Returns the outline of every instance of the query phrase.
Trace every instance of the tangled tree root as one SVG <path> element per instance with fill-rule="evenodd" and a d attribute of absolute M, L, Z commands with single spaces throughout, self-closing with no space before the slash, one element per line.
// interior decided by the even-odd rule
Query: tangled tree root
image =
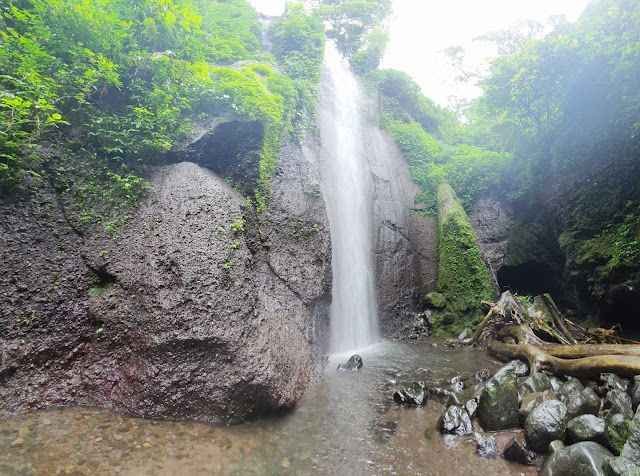
<path fill-rule="evenodd" d="M 533 311 L 526 310 L 509 292 L 504 292 L 497 303 L 492 305 L 488 313 L 467 343 L 486 345 L 491 354 L 503 360 L 521 359 L 528 361 L 532 372 L 543 370 L 558 374 L 580 377 L 594 377 L 604 372 L 610 372 L 625 376 L 632 376 L 640 374 L 640 345 L 634 342 L 619 338 L 615 331 L 603 329 L 585 329 L 564 318 L 549 295 L 540 296 Z"/>

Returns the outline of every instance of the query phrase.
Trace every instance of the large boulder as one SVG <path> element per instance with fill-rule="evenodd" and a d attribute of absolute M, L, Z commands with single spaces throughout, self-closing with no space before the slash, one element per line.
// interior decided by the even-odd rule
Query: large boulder
<path fill-rule="evenodd" d="M 485 384 L 480 396 L 478 411 L 478 415 L 483 428 L 487 431 L 494 431 L 517 427 L 519 423 L 519 405 L 517 379 L 518 372 L 523 373 L 523 369 L 516 363 L 511 363 L 501 369 L 490 379 Z"/>
<path fill-rule="evenodd" d="M 567 408 L 563 403 L 557 400 L 547 400 L 538 405 L 528 416 L 525 422 L 525 432 L 528 445 L 531 449 L 540 452 L 545 452 L 550 442 L 556 440 L 563 440 L 565 433 L 567 422 Z"/>
<path fill-rule="evenodd" d="M 0 294 L 15 296 L 13 306 L 2 306 L 0 347 L 5 350 L 0 389 L 0 412 L 77 404 L 111 408 L 137 416 L 195 419 L 205 421 L 233 421 L 294 406 L 310 383 L 316 368 L 328 317 L 330 262 L 329 230 L 319 189 L 311 164 L 295 152 L 281 161 L 279 173 L 272 184 L 273 197 L 268 211 L 257 217 L 244 209 L 245 198 L 221 178 L 191 162 L 160 167 L 152 173 L 150 191 L 122 229 L 112 238 L 91 230 L 78 234 L 57 208 L 28 203 L 17 208 L 1 203 L 2 229 Z M 12 315 L 24 315 L 30 308 L 38 318 L 17 326 Z M 30 291 L 16 294 L 12 282 L 18 282 Z M 28 244 L 19 229 L 30 230 Z"/>
<path fill-rule="evenodd" d="M 542 476 L 605 476 L 605 472 L 604 467 L 606 460 L 612 456 L 608 450 L 599 444 L 594 442 L 581 442 L 558 450 L 551 454 L 543 466 L 541 473 Z"/>

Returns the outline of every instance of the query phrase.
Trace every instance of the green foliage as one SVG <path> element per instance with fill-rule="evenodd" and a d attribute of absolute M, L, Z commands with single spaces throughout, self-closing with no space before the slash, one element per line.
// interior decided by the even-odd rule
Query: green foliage
<path fill-rule="evenodd" d="M 417 122 L 428 132 L 442 137 L 446 136 L 446 128 L 452 126 L 455 120 L 451 114 L 439 107 L 423 94 L 418 84 L 405 73 L 400 71 L 388 69 L 374 71 L 367 76 L 368 82 L 379 95 L 382 105 L 383 114 L 397 120 L 405 122 Z"/>
<path fill-rule="evenodd" d="M 118 175 L 124 163 L 130 176 L 137 175 L 145 164 L 152 163 L 188 136 L 194 124 L 207 117 L 220 116 L 263 122 L 265 132 L 259 167 L 259 181 L 256 199 L 259 208 L 264 208 L 268 199 L 270 179 L 275 168 L 282 138 L 292 130 L 300 109 L 311 110 L 314 94 L 310 85 L 318 82 L 323 43 L 322 23 L 318 16 L 307 16 L 295 7 L 277 29 L 278 54 L 287 76 L 275 70 L 260 45 L 261 30 L 256 13 L 245 0 L 143 0 L 136 2 L 117 0 L 26 0 L 10 2 L 0 13 L 5 28 L 0 32 L 0 184 L 5 189 L 18 186 L 26 175 L 38 177 L 44 174 L 43 161 L 53 156 L 95 163 L 96 179 L 105 179 L 104 185 L 115 187 L 111 197 L 120 194 L 119 182 L 102 170 Z M 94 196 L 92 189 L 99 186 L 90 180 L 83 195 Z M 48 143 L 55 144 L 53 151 L 45 154 Z M 303 54 L 306 62 L 304 68 L 298 60 Z"/>
<path fill-rule="evenodd" d="M 324 51 L 325 38 L 323 22 L 318 13 L 306 14 L 303 6 L 299 4 L 289 4 L 284 16 L 275 23 L 271 31 L 273 44 L 273 49 L 279 64 L 283 71 L 294 80 L 296 91 L 296 117 L 294 122 L 300 131 L 305 130 L 311 123 L 314 116 L 317 93 Z"/>
<path fill-rule="evenodd" d="M 640 93 L 637 87 L 640 76 L 640 4 L 632 0 L 600 0 L 592 4 L 576 24 L 560 26 L 544 39 L 525 42 L 495 62 L 489 76 L 483 83 L 485 95 L 480 101 L 479 112 L 471 121 L 491 124 L 491 132 L 515 158 L 512 173 L 514 186 L 520 189 L 520 193 L 533 191 L 555 177 L 587 170 L 607 157 L 618 159 L 634 153 L 638 137 L 637 122 L 640 115 Z"/>
<path fill-rule="evenodd" d="M 443 183 L 438 188 L 439 224 L 439 236 L 438 253 L 439 257 L 438 272 L 438 292 L 446 297 L 446 311 L 452 313 L 458 317 L 456 323 L 461 325 L 479 317 L 481 313 L 481 304 L 483 300 L 490 301 L 495 298 L 495 290 L 491 274 L 483 259 L 477 243 L 474 231 L 464 210 L 458 201 L 452 188 L 448 185 Z"/>
<path fill-rule="evenodd" d="M 560 237 L 560 244 L 569 257 L 579 268 L 595 269 L 598 280 L 614 283 L 630 273 L 637 271 L 638 263 L 640 263 L 640 210 L 637 204 L 630 203 L 618 220 L 614 219 L 601 230 L 592 237 L 586 239 L 577 231 L 566 231 Z"/>
<path fill-rule="evenodd" d="M 447 148 L 446 153 L 447 157 L 442 165 L 435 166 L 430 172 L 432 177 L 443 177 L 456 191 L 461 201 L 467 209 L 482 195 L 489 192 L 501 192 L 503 189 L 504 175 L 511 162 L 511 156 L 507 153 L 488 150 L 466 144 L 461 144 Z"/>
<path fill-rule="evenodd" d="M 79 224 L 84 225 L 100 224 L 108 233 L 113 234 L 125 223 L 128 209 L 134 206 L 148 189 L 148 184 L 143 178 L 131 173 L 125 168 L 119 173 L 114 172 L 107 168 L 89 171 L 89 175 L 83 177 L 76 172 L 73 183 L 68 184 L 68 189 L 60 191 L 62 195 L 70 197 L 77 208 Z"/>
<path fill-rule="evenodd" d="M 232 232 L 235 234 L 239 234 L 244 233 L 246 224 L 245 220 L 243 217 L 239 217 L 231 223 L 230 227 Z"/>
<path fill-rule="evenodd" d="M 334 38 L 338 47 L 346 57 L 350 59 L 363 48 L 368 34 L 373 30 L 379 27 L 391 12 L 391 0 L 323 0 L 321 10 L 322 14 L 329 24 L 330 28 L 327 33 L 328 37 Z"/>
<path fill-rule="evenodd" d="M 365 36 L 362 47 L 352 56 L 351 63 L 354 71 L 358 74 L 365 75 L 377 69 L 381 62 L 389 39 L 388 34 L 383 30 L 378 28 L 371 31 Z"/>

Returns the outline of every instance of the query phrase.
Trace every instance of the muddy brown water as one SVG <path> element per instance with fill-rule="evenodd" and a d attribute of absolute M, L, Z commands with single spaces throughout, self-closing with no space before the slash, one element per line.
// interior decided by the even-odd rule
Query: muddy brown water
<path fill-rule="evenodd" d="M 0 421 L 0 474 L 10 476 L 25 475 L 272 475 L 483 475 L 535 475 L 536 469 L 506 462 L 502 458 L 486 459 L 477 456 L 473 438 L 444 438 L 437 432 L 437 422 L 444 406 L 432 400 L 423 408 L 403 408 L 393 403 L 391 395 L 396 381 L 422 380 L 443 382 L 458 374 L 471 376 L 479 368 L 488 367 L 494 370 L 499 366 L 481 352 L 470 350 L 443 351 L 441 347 L 426 343 L 410 345 L 386 342 L 361 352 L 366 365 L 358 374 L 333 371 L 335 362 L 331 360 L 324 378 L 309 390 L 297 409 L 286 415 L 230 427 L 217 427 L 196 423 L 146 420 L 115 415 L 107 411 L 83 408 L 42 411 Z M 505 433 L 498 435 L 498 447 L 504 445 L 513 435 Z"/>

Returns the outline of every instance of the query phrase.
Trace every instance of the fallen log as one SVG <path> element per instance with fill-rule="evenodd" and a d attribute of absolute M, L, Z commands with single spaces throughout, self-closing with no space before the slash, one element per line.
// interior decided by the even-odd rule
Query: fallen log
<path fill-rule="evenodd" d="M 640 356 L 633 354 L 612 355 L 606 354 L 596 354 L 596 349 L 592 349 L 591 356 L 571 359 L 560 358 L 552 355 L 545 348 L 526 343 L 516 344 L 508 344 L 492 340 L 488 347 L 489 352 L 496 357 L 505 360 L 521 359 L 529 361 L 531 372 L 546 370 L 559 375 L 569 375 L 581 378 L 587 378 L 598 377 L 601 373 L 610 372 L 627 377 L 635 376 L 640 374 Z"/>
<path fill-rule="evenodd" d="M 553 356 L 561 358 L 570 359 L 607 355 L 623 355 L 640 357 L 640 345 L 624 344 L 586 344 L 564 345 L 551 344 L 545 343 L 542 347 L 544 351 Z"/>

